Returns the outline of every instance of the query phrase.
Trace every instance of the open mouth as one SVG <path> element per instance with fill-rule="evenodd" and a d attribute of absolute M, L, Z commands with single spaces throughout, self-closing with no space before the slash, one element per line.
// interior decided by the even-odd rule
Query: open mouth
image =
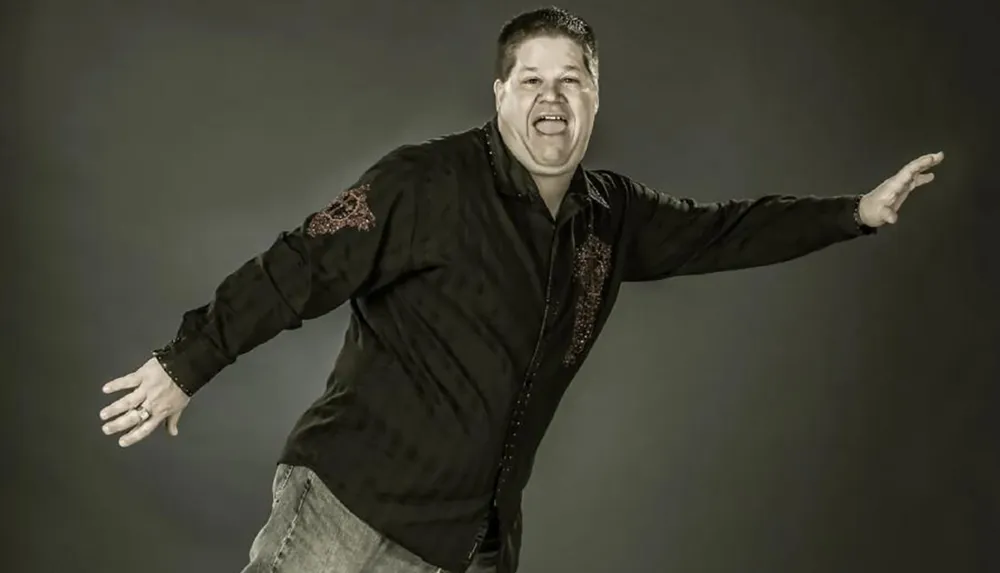
<path fill-rule="evenodd" d="M 541 114 L 533 121 L 533 126 L 541 133 L 547 135 L 556 135 L 564 132 L 568 127 L 568 119 L 565 115 L 557 113 Z"/>

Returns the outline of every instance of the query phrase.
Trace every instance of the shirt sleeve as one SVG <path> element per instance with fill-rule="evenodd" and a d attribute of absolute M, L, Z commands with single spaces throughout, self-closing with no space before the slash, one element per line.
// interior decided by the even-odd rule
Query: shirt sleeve
<path fill-rule="evenodd" d="M 287 330 L 300 328 L 303 321 L 326 314 L 352 298 L 385 286 L 406 273 L 419 270 L 428 253 L 428 230 L 433 227 L 421 218 L 426 172 L 419 173 L 417 158 L 397 151 L 381 160 L 324 208 L 308 215 L 298 228 L 281 233 L 268 249 L 246 262 L 219 284 L 211 301 L 184 314 L 175 339 L 152 354 L 189 397 L 240 356 Z"/>
<path fill-rule="evenodd" d="M 634 282 L 656 280 L 672 276 L 701 274 L 763 266 L 798 258 L 839 242 L 874 233 L 876 229 L 861 225 L 856 216 L 860 196 L 817 197 L 807 196 L 802 197 L 771 195 L 753 199 L 706 203 L 671 196 L 630 181 L 630 199 L 626 219 L 632 227 L 625 267 L 625 280 Z"/>

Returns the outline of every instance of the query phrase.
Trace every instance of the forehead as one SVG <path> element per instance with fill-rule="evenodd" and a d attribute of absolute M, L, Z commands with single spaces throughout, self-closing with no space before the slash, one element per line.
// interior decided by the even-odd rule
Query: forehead
<path fill-rule="evenodd" d="M 546 69 L 574 67 L 586 70 L 584 52 L 578 44 L 569 38 L 542 36 L 528 39 L 521 43 L 515 52 L 515 69 L 531 68 Z"/>

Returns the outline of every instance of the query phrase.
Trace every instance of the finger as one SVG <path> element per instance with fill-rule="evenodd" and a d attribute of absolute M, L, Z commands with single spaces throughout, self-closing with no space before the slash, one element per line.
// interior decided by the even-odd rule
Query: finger
<path fill-rule="evenodd" d="M 177 436 L 179 432 L 178 426 L 179 420 L 183 411 L 182 410 L 172 415 L 167 418 L 167 425 L 168 433 L 172 436 Z"/>
<path fill-rule="evenodd" d="M 139 386 L 142 380 L 141 376 L 134 372 L 111 381 L 104 385 L 102 389 L 104 393 L 112 393 L 128 389 L 134 388 Z"/>
<path fill-rule="evenodd" d="M 912 181 L 912 176 L 905 167 L 881 183 L 876 189 L 876 196 L 880 198 L 884 203 L 891 204 L 895 202 L 901 194 L 905 192 L 909 187 Z"/>
<path fill-rule="evenodd" d="M 122 447 L 127 447 L 136 443 L 146 438 L 161 424 L 163 420 L 162 416 L 154 416 L 136 427 L 130 432 L 119 439 L 119 445 Z"/>
<path fill-rule="evenodd" d="M 137 389 L 114 402 L 99 413 L 102 420 L 107 420 L 120 415 L 127 411 L 138 407 L 145 399 L 145 394 Z"/>
<path fill-rule="evenodd" d="M 106 435 L 110 435 L 123 432 L 131 429 L 143 422 L 142 417 L 138 410 L 132 409 L 115 419 L 103 425 L 102 430 Z"/>
<path fill-rule="evenodd" d="M 896 212 L 891 209 L 884 209 L 883 218 L 888 224 L 894 224 L 898 221 L 898 216 Z"/>
<path fill-rule="evenodd" d="M 929 183 L 933 181 L 936 176 L 932 173 L 921 173 L 916 176 L 913 183 L 912 187 L 915 188 Z"/>
<path fill-rule="evenodd" d="M 918 173 L 926 170 L 939 164 L 943 159 L 943 152 L 937 152 L 939 153 L 927 154 L 922 156 L 908 163 L 901 171 L 906 173 L 908 176 L 912 176 Z"/>
<path fill-rule="evenodd" d="M 891 207 L 893 210 L 898 212 L 902 205 L 913 190 L 934 180 L 934 173 L 925 173 L 923 174 L 918 174 L 903 191 L 898 194 L 893 201 Z"/>
<path fill-rule="evenodd" d="M 916 186 L 916 180 L 911 180 L 906 186 L 902 188 L 892 200 L 889 206 L 890 209 L 898 213 L 899 210 L 906 199 Z"/>

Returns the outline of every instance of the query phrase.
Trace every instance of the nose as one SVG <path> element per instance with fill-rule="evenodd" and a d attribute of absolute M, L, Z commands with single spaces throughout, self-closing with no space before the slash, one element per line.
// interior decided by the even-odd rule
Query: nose
<path fill-rule="evenodd" d="M 549 81 L 544 84 L 540 94 L 540 99 L 543 101 L 561 101 L 563 97 L 561 81 Z"/>

